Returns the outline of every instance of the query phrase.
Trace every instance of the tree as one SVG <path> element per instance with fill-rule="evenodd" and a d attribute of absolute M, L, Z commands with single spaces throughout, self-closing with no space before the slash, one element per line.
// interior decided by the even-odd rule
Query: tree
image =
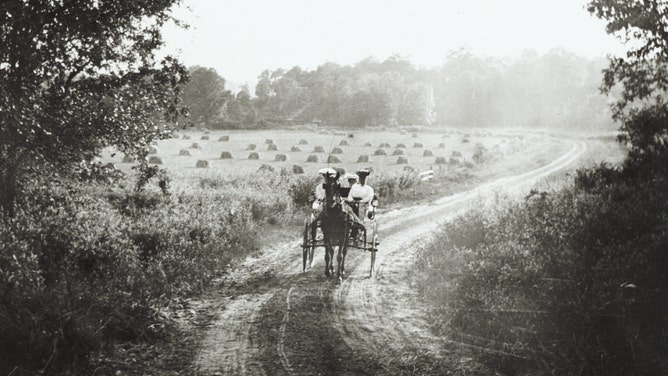
<path fill-rule="evenodd" d="M 221 116 L 221 110 L 225 104 L 226 100 L 231 96 L 230 92 L 225 90 L 225 79 L 218 74 L 213 68 L 208 68 L 196 66 L 189 68 L 190 80 L 183 90 L 183 102 L 189 108 L 191 120 L 197 125 L 202 124 L 207 127 L 211 126 L 222 121 Z"/>
<path fill-rule="evenodd" d="M 593 0 L 588 5 L 588 9 L 591 13 L 608 22 L 606 30 L 630 46 L 625 57 L 609 57 L 609 67 L 604 70 L 604 81 L 601 88 L 604 93 L 609 93 L 620 84 L 622 92 L 621 98 L 613 105 L 613 118 L 622 122 L 619 140 L 632 146 L 629 156 L 632 161 L 666 167 L 668 156 L 668 103 L 665 97 L 668 86 L 668 4 L 661 0 L 627 1 Z"/>
<path fill-rule="evenodd" d="M 30 171 L 53 171 L 94 156 L 104 147 L 115 144 L 123 151 L 141 156 L 145 155 L 147 147 L 153 140 L 168 136 L 167 122 L 175 123 L 179 115 L 184 113 L 179 100 L 180 87 L 187 79 L 187 70 L 171 56 L 158 61 L 154 53 L 162 43 L 161 26 L 173 20 L 169 10 L 178 0 L 99 1 L 89 0 L 55 1 L 25 0 L 4 0 L 0 5 L 0 197 L 3 208 L 11 214 L 17 194 Z"/>

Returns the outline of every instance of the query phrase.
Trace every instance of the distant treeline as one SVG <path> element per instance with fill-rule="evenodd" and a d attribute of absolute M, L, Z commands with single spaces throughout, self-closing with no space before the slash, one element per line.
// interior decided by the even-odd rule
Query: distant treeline
<path fill-rule="evenodd" d="M 309 123 L 356 128 L 407 125 L 427 125 L 469 127 L 515 127 L 598 129 L 610 127 L 609 99 L 599 93 L 602 69 L 607 65 L 604 59 L 591 60 L 557 48 L 542 56 L 531 50 L 514 59 L 482 58 L 463 50 L 450 52 L 441 66 L 428 69 L 415 67 L 409 60 L 396 56 L 380 61 L 368 57 L 354 65 L 323 64 L 310 71 L 296 66 L 289 70 L 262 71 L 253 95 L 245 85 L 235 94 L 225 88 L 226 81 L 214 69 L 196 66 L 190 68 L 191 80 L 184 90 L 184 101 L 191 109 L 191 120 L 197 127 L 218 128 L 258 128 Z"/>

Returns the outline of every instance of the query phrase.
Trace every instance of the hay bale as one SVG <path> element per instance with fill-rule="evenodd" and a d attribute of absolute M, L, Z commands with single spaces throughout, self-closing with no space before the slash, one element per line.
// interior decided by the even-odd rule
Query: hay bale
<path fill-rule="evenodd" d="M 415 133 L 413 133 L 412 136 L 412 138 L 416 138 L 419 136 Z"/>
<path fill-rule="evenodd" d="M 323 147 L 321 146 L 315 146 L 313 152 L 314 153 L 324 153 L 325 151 Z"/>
<path fill-rule="evenodd" d="M 436 157 L 434 164 L 439 165 L 443 165 L 447 164 L 447 162 L 446 158 L 442 156 L 437 156 L 439 157 Z"/>
<path fill-rule="evenodd" d="M 191 138 L 191 136 L 189 135 L 183 135 L 182 138 L 184 140 L 190 140 Z"/>
<path fill-rule="evenodd" d="M 192 156 L 191 152 L 187 149 L 181 149 L 179 152 L 179 156 Z"/>
<path fill-rule="evenodd" d="M 257 146 L 255 144 L 251 143 L 247 146 L 246 150 L 256 150 Z"/>
<path fill-rule="evenodd" d="M 395 149 L 392 154 L 394 156 L 400 155 L 404 155 L 404 151 L 401 149 Z"/>
<path fill-rule="evenodd" d="M 309 155 L 307 158 L 306 162 L 311 163 L 315 163 L 319 162 L 319 159 L 317 155 Z"/>
<path fill-rule="evenodd" d="M 368 163 L 369 161 L 369 156 L 367 155 L 360 155 L 357 160 L 357 163 Z"/>
<path fill-rule="evenodd" d="M 332 167 L 334 170 L 338 172 L 341 177 L 346 174 L 346 170 L 344 168 L 338 167 Z"/>
<path fill-rule="evenodd" d="M 364 147 L 372 147 L 372 144 L 370 142 L 366 142 L 364 145 Z"/>
<path fill-rule="evenodd" d="M 462 143 L 469 143 L 470 142 L 469 139 L 465 138 L 463 140 L 462 138 Z"/>
<path fill-rule="evenodd" d="M 398 143 L 396 146 L 396 148 L 406 148 L 406 145 L 402 143 Z"/>
<path fill-rule="evenodd" d="M 461 163 L 461 159 L 462 158 L 458 157 L 451 156 L 449 159 L 449 164 L 454 165 L 459 165 Z"/>
<path fill-rule="evenodd" d="M 255 152 L 253 152 L 249 154 L 248 159 L 251 160 L 259 160 L 259 154 Z"/>
<path fill-rule="evenodd" d="M 408 159 L 402 156 L 401 156 L 397 158 L 396 164 L 408 164 Z"/>
<path fill-rule="evenodd" d="M 300 152 L 302 151 L 299 147 L 295 146 L 292 146 L 291 148 L 291 152 Z"/>
<path fill-rule="evenodd" d="M 414 143 L 414 146 L 412 147 L 417 148 L 422 148 L 423 146 L 423 144 L 421 143 Z"/>
<path fill-rule="evenodd" d="M 347 141 L 346 140 L 342 140 L 339 142 L 339 146 L 347 146 L 349 145 Z"/>
<path fill-rule="evenodd" d="M 203 137 L 202 135 L 200 139 L 203 140 L 209 140 L 210 138 L 208 135 L 204 135 Z"/>
<path fill-rule="evenodd" d="M 292 170 L 294 174 L 303 174 L 304 172 L 303 166 L 302 168 L 301 166 L 296 164 L 292 166 Z"/>
<path fill-rule="evenodd" d="M 190 147 L 190 148 L 195 149 L 199 149 L 201 148 L 199 144 L 197 143 L 193 143 Z"/>
<path fill-rule="evenodd" d="M 401 130 L 400 133 L 401 135 L 405 135 L 407 132 L 405 130 Z"/>
<path fill-rule="evenodd" d="M 209 168 L 209 161 L 207 160 L 198 160 L 195 167 L 198 168 Z"/>
<path fill-rule="evenodd" d="M 277 151 L 278 149 L 277 145 L 273 143 L 269 144 L 268 145 L 267 151 Z"/>
<path fill-rule="evenodd" d="M 150 164 L 163 164 L 162 160 L 160 157 L 153 155 L 155 156 L 150 156 L 148 162 Z"/>
<path fill-rule="evenodd" d="M 347 136 L 349 138 L 354 138 L 354 134 L 352 133 L 348 133 Z"/>
<path fill-rule="evenodd" d="M 335 147 L 334 147 L 331 152 L 331 154 L 343 154 L 343 150 L 341 148 Z"/>
<path fill-rule="evenodd" d="M 383 156 L 387 155 L 386 151 L 383 149 L 377 149 L 374 153 L 374 155 L 379 156 Z"/>
<path fill-rule="evenodd" d="M 134 163 L 135 161 L 135 160 L 132 156 L 126 155 L 123 158 L 122 163 Z"/>
<path fill-rule="evenodd" d="M 221 154 L 220 159 L 231 159 L 233 158 L 232 154 L 228 151 L 222 151 Z"/>
<path fill-rule="evenodd" d="M 330 155 L 329 157 L 328 155 L 327 163 L 341 163 L 341 161 L 338 157 L 334 155 Z"/>
<path fill-rule="evenodd" d="M 298 144 L 301 145 L 308 145 L 308 141 L 304 139 L 301 139 Z"/>
<path fill-rule="evenodd" d="M 284 154 L 276 154 L 275 159 L 275 161 L 279 162 L 283 162 L 287 161 L 287 156 Z"/>
<path fill-rule="evenodd" d="M 379 148 L 389 148 L 391 147 L 389 143 L 381 143 L 379 146 Z"/>
<path fill-rule="evenodd" d="M 270 172 L 274 172 L 275 170 L 275 168 L 274 167 L 267 164 L 262 164 L 258 169 L 258 171 Z"/>
<path fill-rule="evenodd" d="M 462 153 L 459 151 L 453 151 L 451 155 L 453 157 L 462 157 Z"/>
<path fill-rule="evenodd" d="M 445 143 L 439 143 L 438 146 L 438 148 L 445 148 Z"/>
<path fill-rule="evenodd" d="M 150 146 L 148 152 L 149 155 L 156 154 L 157 154 L 158 150 L 157 147 L 153 146 Z"/>
<path fill-rule="evenodd" d="M 217 140 L 219 141 L 228 142 L 229 140 L 229 136 L 225 135 L 223 136 L 222 136 Z"/>
<path fill-rule="evenodd" d="M 429 150 L 424 150 L 423 155 L 423 157 L 431 157 L 433 156 L 433 152 Z"/>
<path fill-rule="evenodd" d="M 265 144 L 274 144 L 274 143 L 273 139 L 266 139 L 265 142 Z"/>

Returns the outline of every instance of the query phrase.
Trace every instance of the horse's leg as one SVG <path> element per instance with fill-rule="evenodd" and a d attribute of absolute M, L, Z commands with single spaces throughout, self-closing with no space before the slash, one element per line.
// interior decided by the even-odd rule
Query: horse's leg
<path fill-rule="evenodd" d="M 340 281 L 342 281 L 345 276 L 345 257 L 347 252 L 347 248 L 348 240 L 350 233 L 350 229 L 348 223 L 346 223 L 342 234 L 340 240 L 337 257 L 338 269 L 337 273 Z"/>
<path fill-rule="evenodd" d="M 325 276 L 328 277 L 330 276 L 330 264 L 332 261 L 332 256 L 333 250 L 330 243 L 329 239 L 326 235 L 324 238 L 325 252 Z"/>

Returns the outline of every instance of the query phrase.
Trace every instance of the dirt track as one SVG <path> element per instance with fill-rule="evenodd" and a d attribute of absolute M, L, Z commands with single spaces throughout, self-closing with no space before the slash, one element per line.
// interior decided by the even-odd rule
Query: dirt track
<path fill-rule="evenodd" d="M 586 150 L 585 143 L 575 142 L 566 154 L 546 166 L 515 176 L 499 179 L 471 190 L 440 199 L 429 204 L 391 211 L 378 216 L 380 243 L 374 278 L 369 278 L 369 253 L 350 249 L 346 261 L 348 277 L 342 283 L 324 276 L 324 250 L 317 248 L 314 267 L 306 273 L 301 273 L 300 238 L 267 250 L 259 258 L 249 259 L 225 279 L 224 288 L 217 292 L 216 304 L 219 309 L 200 346 L 196 362 L 198 373 L 204 375 L 250 374 L 327 375 L 386 374 L 396 364 L 406 364 L 426 357 L 436 359 L 452 355 L 446 352 L 445 340 L 430 335 L 427 317 L 409 285 L 408 275 L 420 242 L 425 242 L 439 224 L 462 211 L 477 198 L 495 191 L 525 190 L 539 179 L 572 165 Z"/>

